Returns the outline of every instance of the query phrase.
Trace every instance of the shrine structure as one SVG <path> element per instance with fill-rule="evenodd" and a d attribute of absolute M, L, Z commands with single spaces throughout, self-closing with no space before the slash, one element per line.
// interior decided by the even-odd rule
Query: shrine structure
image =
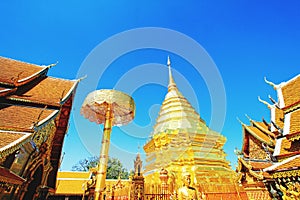
<path fill-rule="evenodd" d="M 226 141 L 225 137 L 219 133 L 210 129 L 184 96 L 179 91 L 172 75 L 170 59 L 168 57 L 169 77 L 168 91 L 163 102 L 155 125 L 147 143 L 143 146 L 146 153 L 146 164 L 144 173 L 145 177 L 145 193 L 166 193 L 175 198 L 177 190 L 183 185 L 182 178 L 182 174 L 188 172 L 191 176 L 192 184 L 198 191 L 200 199 L 248 199 L 240 186 L 236 182 L 237 178 L 236 174 L 231 168 L 228 161 L 225 159 L 226 154 L 223 149 L 223 146 Z M 161 183 L 164 183 L 162 188 Z"/>
<path fill-rule="evenodd" d="M 266 105 L 270 111 L 270 120 L 267 122 L 264 118 L 260 123 L 248 117 L 251 125 L 242 124 L 244 139 L 242 149 L 238 154 L 238 166 L 237 170 L 239 174 L 240 180 L 248 195 L 249 199 L 300 199 L 300 155 L 299 157 L 300 149 L 300 74 L 290 80 L 279 84 L 275 84 L 265 79 L 266 82 L 274 88 L 277 94 L 277 101 L 269 95 L 270 103 L 259 98 L 259 101 Z"/>
<path fill-rule="evenodd" d="M 46 199 L 49 193 L 54 193 L 56 185 L 56 176 L 61 160 L 61 152 L 64 139 L 66 133 L 73 100 L 78 80 L 71 81 L 47 76 L 47 71 L 55 65 L 42 66 L 23 62 L 2 57 L 0 57 L 0 134 L 0 199 Z"/>

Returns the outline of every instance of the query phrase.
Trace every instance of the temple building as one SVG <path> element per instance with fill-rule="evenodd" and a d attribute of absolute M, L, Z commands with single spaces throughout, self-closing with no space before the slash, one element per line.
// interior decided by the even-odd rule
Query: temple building
<path fill-rule="evenodd" d="M 225 159 L 226 154 L 223 149 L 223 146 L 226 141 L 225 137 L 219 133 L 210 129 L 184 96 L 180 93 L 172 76 L 170 61 L 168 57 L 169 79 L 168 91 L 163 102 L 155 125 L 147 143 L 143 146 L 146 153 L 146 164 L 144 173 L 145 177 L 146 193 L 153 193 L 155 189 L 161 192 L 166 192 L 172 195 L 176 195 L 176 191 L 183 185 L 182 178 L 182 174 L 188 172 L 191 176 L 193 185 L 198 191 L 200 198 L 207 199 L 248 199 L 240 186 L 236 184 L 237 180 L 236 174 L 231 168 L 228 161 Z M 158 190 L 154 188 L 156 184 L 164 182 L 164 188 L 158 186 Z"/>
<path fill-rule="evenodd" d="M 49 200 L 60 200 L 71 199 L 73 200 L 94 199 L 95 181 L 95 175 L 98 171 L 94 168 L 89 169 L 91 170 L 85 172 L 73 171 L 72 172 L 66 171 L 62 171 L 58 172 L 57 176 L 56 189 L 55 193 L 48 197 Z M 134 173 L 130 175 L 129 179 L 121 179 L 120 177 L 117 179 L 106 179 L 105 184 L 106 185 L 104 193 L 105 199 L 112 200 L 126 200 L 145 199 L 144 188 L 144 178 L 142 172 L 142 161 L 139 152 L 134 161 Z"/>
<path fill-rule="evenodd" d="M 264 118 L 260 123 L 248 117 L 251 125 L 242 124 L 244 138 L 242 150 L 238 154 L 238 166 L 237 170 L 240 176 L 240 181 L 244 187 L 250 199 L 300 199 L 300 157 L 299 159 L 300 148 L 300 74 L 289 81 L 278 84 L 277 85 L 265 79 L 265 81 L 275 89 L 277 94 L 277 101 L 269 95 L 270 103 L 259 98 L 259 101 L 265 104 L 270 111 L 270 119 L 268 123 Z"/>
<path fill-rule="evenodd" d="M 56 185 L 56 179 L 61 160 L 61 152 L 64 139 L 67 130 L 69 117 L 76 88 L 78 84 L 79 80 L 71 81 L 47 76 L 48 70 L 55 65 L 42 66 L 23 62 L 11 59 L 0 57 L 0 134 L 0 199 L 16 199 L 20 200 L 35 199 L 46 199 L 49 193 L 54 193 Z"/>

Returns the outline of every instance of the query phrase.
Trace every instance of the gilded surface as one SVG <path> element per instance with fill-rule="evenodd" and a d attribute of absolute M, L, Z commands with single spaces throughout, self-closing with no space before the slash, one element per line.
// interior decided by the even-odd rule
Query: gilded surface
<path fill-rule="evenodd" d="M 226 155 L 223 149 L 226 138 L 221 134 L 210 129 L 200 117 L 200 116 L 178 90 L 169 68 L 170 79 L 168 91 L 163 102 L 157 119 L 149 140 L 144 147 L 146 154 L 145 179 L 146 193 L 151 193 L 155 189 L 147 186 L 153 185 L 154 187 L 160 183 L 158 172 L 163 168 L 169 172 L 168 187 L 169 194 L 174 196 L 174 193 L 178 192 L 183 185 L 181 178 L 183 173 L 188 172 L 191 176 L 191 186 L 198 190 L 205 199 L 205 194 L 216 195 L 214 192 L 218 191 L 219 199 L 222 198 L 222 194 L 232 192 L 233 197 L 238 194 L 239 188 L 234 185 L 238 177 L 230 168 L 229 163 L 226 159 Z M 190 192 L 185 192 L 188 197 Z"/>
<path fill-rule="evenodd" d="M 261 147 L 261 142 L 260 142 L 255 138 L 252 136 L 248 136 L 250 137 L 249 144 L 249 152 L 250 150 L 249 154 L 250 158 L 255 159 L 259 159 L 263 160 L 267 158 L 268 155 L 267 154 L 264 150 L 262 146 Z"/>
<path fill-rule="evenodd" d="M 39 146 L 44 142 L 45 142 L 50 146 L 51 146 L 52 140 L 55 133 L 56 128 L 55 125 L 54 120 L 51 120 L 49 123 L 40 129 L 39 129 L 33 134 L 32 139 L 34 143 L 38 146 Z"/>
<path fill-rule="evenodd" d="M 113 117 L 112 126 L 118 126 L 123 125 L 128 123 L 134 118 L 135 110 L 135 104 L 133 98 L 128 95 L 122 92 L 114 90 L 106 90 L 97 90 L 89 94 L 86 98 L 81 108 L 80 112 L 84 117 L 88 119 L 92 122 L 96 122 L 98 124 L 103 124 L 105 121 L 105 114 L 107 109 L 107 105 L 109 104 L 112 106 L 113 114 L 112 112 Z"/>

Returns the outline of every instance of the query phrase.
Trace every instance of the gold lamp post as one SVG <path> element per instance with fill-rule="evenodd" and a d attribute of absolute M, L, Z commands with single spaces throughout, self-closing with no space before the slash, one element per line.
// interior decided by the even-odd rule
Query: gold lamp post
<path fill-rule="evenodd" d="M 112 126 L 120 126 L 128 123 L 134 118 L 135 110 L 135 104 L 133 99 L 128 95 L 122 92 L 115 90 L 110 90 L 104 89 L 92 92 L 87 96 L 81 108 L 81 114 L 92 122 L 99 124 L 104 124 L 102 143 L 101 151 L 100 152 L 99 163 L 96 176 L 95 195 L 94 193 L 95 200 L 102 200 L 102 192 L 104 192 L 107 167 L 109 147 L 110 143 L 110 137 Z"/>

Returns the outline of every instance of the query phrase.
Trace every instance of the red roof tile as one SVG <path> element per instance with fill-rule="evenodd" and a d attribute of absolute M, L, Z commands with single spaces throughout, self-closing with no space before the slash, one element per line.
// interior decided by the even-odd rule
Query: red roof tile
<path fill-rule="evenodd" d="M 262 131 L 266 134 L 269 135 L 273 138 L 275 138 L 275 134 L 268 130 L 269 127 L 263 122 L 259 122 L 253 121 L 253 126 L 257 127 L 258 129 Z"/>
<path fill-rule="evenodd" d="M 291 113 L 290 122 L 290 129 L 289 134 L 291 134 L 295 133 L 300 132 L 300 109 L 298 110 L 297 110 Z"/>
<path fill-rule="evenodd" d="M 10 59 L 8 58 L 0 57 L 0 67 L 1 71 L 0 76 L 0 83 L 6 84 L 9 85 L 15 85 L 15 82 L 30 77 L 39 72 L 45 69 L 45 67 L 43 67 L 36 65 Z"/>
<path fill-rule="evenodd" d="M 8 105 L 0 104 L 0 130 L 24 131 L 29 132 L 33 132 L 33 124 L 36 122 L 41 122 L 41 121 L 46 119 L 57 113 L 57 110 L 39 108 L 22 106 Z"/>
<path fill-rule="evenodd" d="M 4 131 L 0 131 L 0 136 L 1 134 L 0 141 L 0 149 L 3 149 L 4 148 L 13 142 L 17 140 L 22 138 L 23 137 L 27 135 L 21 132 L 16 132 Z"/>
<path fill-rule="evenodd" d="M 22 101 L 33 102 L 39 104 L 56 106 L 60 106 L 60 102 L 69 95 L 71 91 L 73 91 L 74 87 L 77 83 L 78 82 L 66 80 L 53 78 L 51 77 L 46 77 L 33 87 L 28 90 L 25 88 L 20 90 L 15 94 L 8 97 L 8 99 L 10 99 Z"/>
<path fill-rule="evenodd" d="M 257 139 L 260 141 L 265 143 L 271 146 L 274 146 L 275 143 L 274 140 L 259 129 L 257 127 L 251 126 L 245 126 L 247 125 L 244 126 L 247 131 Z"/>
<path fill-rule="evenodd" d="M 284 126 L 284 122 L 283 121 L 284 117 L 284 113 L 283 110 L 276 108 L 275 109 L 275 124 L 281 128 L 285 127 Z"/>
<path fill-rule="evenodd" d="M 295 140 L 295 141 L 287 139 L 288 138 L 283 138 L 280 145 L 280 152 L 278 156 L 279 159 L 290 157 L 294 155 L 299 154 L 300 150 L 299 140 Z"/>
<path fill-rule="evenodd" d="M 286 83 L 282 88 L 282 92 L 284 100 L 285 107 L 287 107 L 291 105 L 300 100 L 300 75 L 297 76 Z"/>

